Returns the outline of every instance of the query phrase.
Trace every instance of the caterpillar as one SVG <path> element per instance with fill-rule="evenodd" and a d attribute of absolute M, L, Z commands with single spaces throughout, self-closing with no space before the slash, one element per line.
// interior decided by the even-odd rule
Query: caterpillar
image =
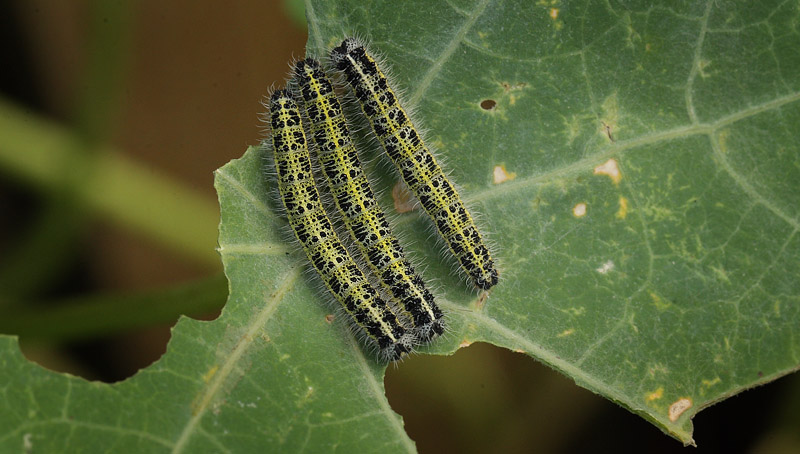
<path fill-rule="evenodd" d="M 425 343 L 444 332 L 443 314 L 434 300 L 434 296 L 406 258 L 401 245 L 392 233 L 383 211 L 377 202 L 361 165 L 344 116 L 332 84 L 318 61 L 310 58 L 298 62 L 294 68 L 294 76 L 309 124 L 309 136 L 313 139 L 322 169 L 344 223 L 371 269 L 379 278 L 387 293 L 391 295 L 410 320 L 419 341 Z"/>
<path fill-rule="evenodd" d="M 271 95 L 269 103 L 271 133 L 278 187 L 286 212 L 289 223 L 309 260 L 327 288 L 352 319 L 355 325 L 378 347 L 380 357 L 387 362 L 400 359 L 410 352 L 415 339 L 399 322 L 395 314 L 376 292 L 347 251 L 337 236 L 321 202 L 314 180 L 308 148 L 299 109 L 289 90 L 277 90 Z"/>
<path fill-rule="evenodd" d="M 472 217 L 461 200 L 454 186 L 448 179 L 410 120 L 374 59 L 366 50 L 364 45 L 355 38 L 348 38 L 330 52 L 331 62 L 342 72 L 355 95 L 378 140 L 399 171 L 404 181 L 420 202 L 425 211 L 433 220 L 440 234 L 459 263 L 476 287 L 486 291 L 498 283 L 498 271 Z"/>

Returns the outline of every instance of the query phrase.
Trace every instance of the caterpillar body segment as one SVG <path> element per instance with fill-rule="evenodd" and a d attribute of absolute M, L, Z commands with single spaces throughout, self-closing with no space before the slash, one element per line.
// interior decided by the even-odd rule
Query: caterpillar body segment
<path fill-rule="evenodd" d="M 372 287 L 337 236 L 321 202 L 313 177 L 308 147 L 299 109 L 289 90 L 277 90 L 271 95 L 269 104 L 271 132 L 278 187 L 290 225 L 313 267 L 319 275 L 325 286 L 349 315 L 360 331 L 378 347 L 382 359 L 388 361 L 399 360 L 412 350 L 415 337 L 403 327 L 391 309 Z"/>
<path fill-rule="evenodd" d="M 331 51 L 331 59 L 336 68 L 342 72 L 353 91 L 378 140 L 397 168 L 406 184 L 415 195 L 428 215 L 432 218 L 439 232 L 465 272 L 479 289 L 488 290 L 498 283 L 498 273 L 490 253 L 472 217 L 453 186 L 415 128 L 390 86 L 385 75 L 361 42 L 353 38 L 348 38 Z"/>
<path fill-rule="evenodd" d="M 361 165 L 344 116 L 332 84 L 319 63 L 311 58 L 297 63 L 294 69 L 294 77 L 309 123 L 308 127 L 319 161 L 344 224 L 351 234 L 371 269 L 379 278 L 382 285 L 398 304 L 411 323 L 419 342 L 426 343 L 444 332 L 443 314 L 434 300 L 434 296 L 406 258 L 399 242 L 392 233 L 383 211 L 377 202 Z"/>

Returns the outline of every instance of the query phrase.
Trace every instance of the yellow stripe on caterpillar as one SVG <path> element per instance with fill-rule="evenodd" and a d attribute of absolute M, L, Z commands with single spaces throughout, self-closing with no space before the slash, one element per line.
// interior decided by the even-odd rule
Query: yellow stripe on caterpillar
<path fill-rule="evenodd" d="M 472 280 L 476 287 L 486 290 L 497 284 L 498 274 L 488 248 L 485 244 L 473 220 L 454 187 L 448 179 L 410 120 L 374 59 L 366 50 L 364 45 L 355 38 L 348 38 L 331 51 L 331 59 L 337 69 L 343 72 L 348 83 L 352 88 L 377 138 L 399 171 L 406 184 L 415 195 L 428 215 L 432 218 L 440 234 L 458 261 L 461 267 Z"/>
<path fill-rule="evenodd" d="M 270 124 L 278 187 L 286 212 L 289 223 L 313 267 L 326 287 L 349 315 L 355 324 L 378 348 L 382 359 L 388 361 L 400 359 L 411 350 L 414 340 L 413 335 L 405 330 L 385 301 L 380 298 L 340 241 L 322 205 L 314 180 L 307 143 L 299 110 L 289 90 L 276 90 L 270 97 Z"/>
<path fill-rule="evenodd" d="M 380 279 L 381 284 L 400 306 L 410 320 L 420 342 L 425 343 L 444 332 L 443 313 L 435 302 L 434 297 L 406 258 L 402 248 L 393 234 L 383 211 L 377 202 L 362 167 L 334 88 L 317 60 L 307 59 L 298 62 L 294 69 L 294 76 L 309 122 L 309 136 L 313 139 L 322 169 L 344 222 L 371 269 Z"/>

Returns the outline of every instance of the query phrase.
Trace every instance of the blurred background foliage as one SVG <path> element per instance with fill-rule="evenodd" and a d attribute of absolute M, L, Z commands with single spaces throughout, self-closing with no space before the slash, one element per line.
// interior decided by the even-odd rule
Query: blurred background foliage
<path fill-rule="evenodd" d="M 211 172 L 259 141 L 261 101 L 271 85 L 282 82 L 292 59 L 303 55 L 306 36 L 301 1 L 188 2 L 19 0 L 0 3 L 0 214 L 0 332 L 19 335 L 23 353 L 46 367 L 101 381 L 119 381 L 156 360 L 164 351 L 170 327 L 180 314 L 213 320 L 226 300 L 227 286 L 215 248 L 219 214 Z M 671 452 L 685 449 L 645 421 L 524 356 L 479 343 L 446 358 L 416 356 L 387 371 L 386 386 L 390 405 L 405 418 L 406 429 L 421 452 L 526 452 L 625 451 Z M 800 377 L 796 374 L 727 400 L 701 413 L 695 420 L 695 439 L 702 452 L 800 452 Z"/>

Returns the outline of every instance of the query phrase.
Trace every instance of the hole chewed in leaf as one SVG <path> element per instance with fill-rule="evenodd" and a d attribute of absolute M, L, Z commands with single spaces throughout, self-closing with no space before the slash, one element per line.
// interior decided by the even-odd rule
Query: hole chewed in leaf
<path fill-rule="evenodd" d="M 516 173 L 510 172 L 506 170 L 505 166 L 501 165 L 496 165 L 493 170 L 493 183 L 498 184 L 510 181 L 516 178 Z"/>
<path fill-rule="evenodd" d="M 606 274 L 614 269 L 615 265 L 613 261 L 612 260 L 608 260 L 596 269 L 597 272 L 601 274 Z"/>
<path fill-rule="evenodd" d="M 681 398 L 669 406 L 668 414 L 670 421 L 674 422 L 687 410 L 692 407 L 693 403 L 692 403 L 691 399 L 685 398 Z"/>
<path fill-rule="evenodd" d="M 582 217 L 586 214 L 587 208 L 586 204 L 584 203 L 577 203 L 573 208 L 573 215 L 578 218 Z"/>
<path fill-rule="evenodd" d="M 612 180 L 614 184 L 618 184 L 621 179 L 621 173 L 619 169 L 617 161 L 614 159 L 610 159 L 602 164 L 594 168 L 594 175 L 606 175 Z"/>

